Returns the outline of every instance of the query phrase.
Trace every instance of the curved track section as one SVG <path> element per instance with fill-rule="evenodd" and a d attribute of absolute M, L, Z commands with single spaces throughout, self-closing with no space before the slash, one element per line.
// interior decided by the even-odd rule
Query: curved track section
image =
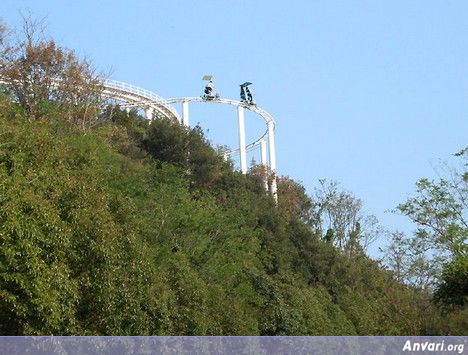
<path fill-rule="evenodd" d="M 111 80 L 107 80 L 103 82 L 103 96 L 109 98 L 124 102 L 129 105 L 152 110 L 160 114 L 165 117 L 172 119 L 176 119 L 180 121 L 180 117 L 178 113 L 165 99 L 150 91 L 122 82 Z"/>
<path fill-rule="evenodd" d="M 239 106 L 243 107 L 260 115 L 265 121 L 267 123 L 271 122 L 275 124 L 274 118 L 268 112 L 261 108 L 255 105 L 249 105 L 242 102 L 243 101 L 222 98 L 210 100 L 205 100 L 201 97 L 179 97 L 175 98 L 162 99 L 169 104 L 175 103 L 190 102 L 198 102 L 214 104 L 226 104 L 238 107 Z"/>
<path fill-rule="evenodd" d="M 103 88 L 102 95 L 103 97 L 125 103 L 127 105 L 142 108 L 140 109 L 150 110 L 167 118 L 180 120 L 180 116 L 175 108 L 168 104 L 167 100 L 150 91 L 146 90 L 142 88 L 125 83 L 113 80 L 106 80 L 101 83 Z M 8 82 L 0 78 L 0 84 L 8 84 Z"/>
<path fill-rule="evenodd" d="M 268 112 L 254 105 L 250 105 L 238 100 L 219 98 L 211 100 L 205 100 L 201 97 L 178 97 L 164 100 L 167 104 L 178 103 L 182 103 L 183 109 L 183 114 L 182 121 L 184 125 L 189 125 L 189 111 L 188 104 L 192 102 L 196 102 L 212 104 L 222 104 L 236 106 L 238 110 L 239 132 L 239 148 L 224 152 L 226 156 L 240 155 L 240 168 L 243 174 L 247 173 L 247 151 L 254 149 L 260 144 L 262 165 L 267 167 L 269 175 L 272 177 L 270 187 L 265 176 L 265 188 L 270 191 L 275 200 L 277 201 L 276 161 L 275 136 L 275 120 Z M 266 124 L 267 128 L 266 132 L 259 138 L 252 143 L 248 144 L 245 143 L 245 133 L 244 108 L 256 113 L 262 117 Z M 267 160 L 267 145 L 269 158 Z"/>
<path fill-rule="evenodd" d="M 188 103 L 195 102 L 214 104 L 222 104 L 234 106 L 238 107 L 239 122 L 242 122 L 242 129 L 239 123 L 239 137 L 243 137 L 239 148 L 223 152 L 227 155 L 232 156 L 238 154 L 241 156 L 241 169 L 245 174 L 246 170 L 246 151 L 254 149 L 257 145 L 261 145 L 262 149 L 262 162 L 269 167 L 269 170 L 273 177 L 270 190 L 275 199 L 277 199 L 276 188 L 276 160 L 274 130 L 275 132 L 275 120 L 268 112 L 254 105 L 249 105 L 241 101 L 221 98 L 210 100 L 205 100 L 201 97 L 181 97 L 165 99 L 154 93 L 145 89 L 122 82 L 111 80 L 105 80 L 102 84 L 103 88 L 102 95 L 103 97 L 121 102 L 127 107 L 137 107 L 146 111 L 146 117 L 151 120 L 154 114 L 158 117 L 164 117 L 177 120 L 182 123 L 188 125 Z M 267 130 L 260 138 L 249 144 L 245 144 L 245 134 L 244 127 L 243 108 L 256 113 L 262 117 L 267 126 Z M 175 108 L 170 104 L 175 103 L 183 103 L 183 117 L 181 117 Z M 269 165 L 266 160 L 266 141 L 268 141 L 269 161 Z M 8 83 L 0 78 L 0 84 L 8 84 Z"/>
<path fill-rule="evenodd" d="M 187 103 L 197 102 L 201 103 L 216 104 L 225 104 L 237 107 L 243 107 L 246 109 L 256 113 L 261 116 L 268 126 L 268 123 L 275 125 L 275 121 L 272 115 L 263 109 L 255 105 L 249 105 L 241 101 L 229 99 L 221 98 L 210 100 L 206 100 L 201 97 L 177 97 L 173 98 L 164 99 L 164 103 L 165 102 L 169 104 L 188 102 Z M 246 145 L 247 152 L 256 148 L 263 140 L 267 139 L 268 135 L 268 128 L 259 138 L 252 142 Z M 231 157 L 240 154 L 240 148 L 237 148 L 224 152 Z"/>

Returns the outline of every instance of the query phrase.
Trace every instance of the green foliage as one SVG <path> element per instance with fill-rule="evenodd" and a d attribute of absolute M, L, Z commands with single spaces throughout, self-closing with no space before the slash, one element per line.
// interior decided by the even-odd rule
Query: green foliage
<path fill-rule="evenodd" d="M 62 118 L 75 124 L 83 130 L 89 128 L 95 124 L 95 119 L 101 107 L 102 101 L 100 96 L 102 89 L 102 80 L 95 72 L 90 62 L 85 59 L 81 61 L 73 51 L 58 46 L 56 42 L 46 38 L 43 34 L 43 24 L 29 17 L 24 17 L 21 31 L 17 32 L 15 36 L 8 36 L 6 27 L 0 24 L 0 76 L 9 93 L 26 113 L 28 120 L 35 120 L 48 117 L 52 111 L 61 113 Z"/>
<path fill-rule="evenodd" d="M 45 108 L 44 120 L 29 120 L 24 111 L 6 96 L 0 99 L 0 311 L 0 334 L 113 335 L 329 335 L 442 333 L 435 325 L 431 329 L 423 316 L 427 308 L 419 305 L 426 300 L 421 294 L 396 282 L 361 252 L 345 253 L 331 243 L 322 240 L 311 200 L 300 185 L 289 179 L 280 180 L 278 207 L 264 189 L 261 176 L 238 174 L 211 148 L 199 129 L 189 130 L 169 121 L 159 120 L 149 124 L 134 112 L 128 113 L 111 106 L 100 117 L 102 124 L 84 133 L 51 108 Z M 454 316 L 453 329 L 459 329 L 457 324 Z"/>
<path fill-rule="evenodd" d="M 418 225 L 418 229 L 417 234 L 419 238 L 428 240 L 432 248 L 455 255 L 466 255 L 468 251 L 468 247 L 466 241 L 468 238 L 468 230 L 466 216 L 468 208 L 466 204 L 466 199 L 468 196 L 468 181 L 463 180 L 458 173 L 452 180 L 445 179 L 435 182 L 424 179 L 419 180 L 417 184 L 417 196 L 398 206 L 398 210 L 409 217 L 414 222 Z"/>
<path fill-rule="evenodd" d="M 433 333 L 464 334 L 468 328 L 465 322 L 460 322 L 460 315 L 466 314 L 468 291 L 468 265 L 467 260 L 468 244 L 468 180 L 467 176 L 468 158 L 468 147 L 455 154 L 461 165 L 457 168 L 445 168 L 443 176 L 436 181 L 422 179 L 418 181 L 416 195 L 397 207 L 398 211 L 407 216 L 416 224 L 417 228 L 413 236 L 407 237 L 400 233 L 393 233 L 392 238 L 392 243 L 387 249 L 390 267 L 394 272 L 398 280 L 411 284 L 421 289 L 427 289 L 434 291 L 433 300 L 441 308 L 446 325 L 444 329 L 439 326 L 429 326 Z"/>
<path fill-rule="evenodd" d="M 462 308 L 468 308 L 468 257 L 464 256 L 460 256 L 445 265 L 441 277 L 441 281 L 436 290 L 434 297 L 436 301 L 445 307 L 451 309 L 459 307 Z"/>
<path fill-rule="evenodd" d="M 198 189 L 207 188 L 214 185 L 217 181 L 221 179 L 222 173 L 227 170 L 228 165 L 224 163 L 222 157 L 214 151 L 206 140 L 200 127 L 196 127 L 192 129 L 181 126 L 178 122 L 174 122 L 168 119 L 161 119 L 152 121 L 147 132 L 147 136 L 142 141 L 142 146 L 154 159 L 174 164 L 183 168 L 191 187 Z"/>

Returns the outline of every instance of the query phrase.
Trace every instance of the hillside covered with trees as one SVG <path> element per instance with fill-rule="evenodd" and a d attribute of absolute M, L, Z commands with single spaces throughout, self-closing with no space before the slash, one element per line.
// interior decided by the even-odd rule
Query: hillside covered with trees
<path fill-rule="evenodd" d="M 437 235 L 430 227 L 430 214 L 417 206 L 418 196 L 399 207 L 401 212 L 426 225 L 413 239 L 397 238 L 387 252 L 389 259 L 382 263 L 366 256 L 365 248 L 377 232 L 375 220 L 362 214 L 360 201 L 351 194 L 340 190 L 336 184 L 322 181 L 315 196 L 307 196 L 304 187 L 286 176 L 278 179 L 278 205 L 264 188 L 262 168 L 253 168 L 247 176 L 237 172 L 208 142 L 199 127 L 190 129 L 163 118 L 147 121 L 136 111 L 127 112 L 101 99 L 100 82 L 90 63 L 79 59 L 73 52 L 37 35 L 34 23 L 27 21 L 21 40 L 12 41 L 5 27 L 0 30 L 0 76 L 5 83 L 1 86 L 0 107 L 0 335 L 420 335 L 467 334 L 467 288 L 466 223 L 455 215 L 436 215 L 446 221 L 446 229 Z M 409 253 L 397 252 L 411 249 L 408 245 L 417 238 L 439 247 L 450 254 L 432 288 L 416 284 Z M 458 187 L 465 189 L 468 178 L 465 172 Z M 422 193 L 440 185 L 419 185 Z M 466 206 L 461 205 L 461 216 L 465 216 Z M 459 154 L 466 159 L 466 151 Z"/>

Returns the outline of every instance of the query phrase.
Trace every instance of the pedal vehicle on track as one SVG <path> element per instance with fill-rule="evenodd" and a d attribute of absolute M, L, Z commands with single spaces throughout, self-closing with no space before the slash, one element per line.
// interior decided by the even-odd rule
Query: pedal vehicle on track
<path fill-rule="evenodd" d="M 248 86 L 253 84 L 250 82 L 244 82 L 244 83 L 240 85 L 240 94 L 241 102 L 242 102 L 248 105 L 256 105 L 254 101 L 253 100 L 253 96 L 251 91 Z"/>
<path fill-rule="evenodd" d="M 212 79 L 213 79 L 212 75 L 206 75 L 201 79 L 208 82 L 205 84 L 202 97 L 204 101 L 208 101 L 217 100 L 221 97 L 220 96 L 218 92 L 215 93 L 215 86 Z"/>

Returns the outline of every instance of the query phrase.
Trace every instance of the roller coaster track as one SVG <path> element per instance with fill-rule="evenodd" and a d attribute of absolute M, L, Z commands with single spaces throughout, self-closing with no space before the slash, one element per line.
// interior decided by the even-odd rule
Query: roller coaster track
<path fill-rule="evenodd" d="M 266 123 L 271 122 L 275 123 L 274 119 L 269 113 L 255 105 L 249 105 L 241 101 L 222 98 L 210 100 L 206 100 L 201 97 L 183 97 L 169 98 L 165 99 L 158 95 L 150 91 L 133 85 L 118 81 L 112 80 L 106 80 L 103 84 L 103 96 L 123 102 L 127 105 L 140 107 L 146 109 L 150 108 L 164 117 L 181 121 L 179 114 L 171 105 L 175 103 L 192 102 L 229 105 L 237 107 L 241 106 L 259 115 L 264 119 Z M 245 146 L 248 151 L 254 150 L 269 133 L 266 129 L 262 136 Z M 223 153 L 231 157 L 240 154 L 240 148 L 224 151 Z"/>
<path fill-rule="evenodd" d="M 111 80 L 105 80 L 102 84 L 103 88 L 102 93 L 102 97 L 121 103 L 123 107 L 137 107 L 144 110 L 148 119 L 159 117 L 164 117 L 176 120 L 188 126 L 188 103 L 197 102 L 201 103 L 230 105 L 237 107 L 239 121 L 243 123 L 239 123 L 240 148 L 229 150 L 223 152 L 224 155 L 229 156 L 240 154 L 241 160 L 241 169 L 245 174 L 246 170 L 246 152 L 255 149 L 259 144 L 262 149 L 262 164 L 268 166 L 270 173 L 274 176 L 276 172 L 276 159 L 274 135 L 275 125 L 275 120 L 267 111 L 255 105 L 250 105 L 238 100 L 219 98 L 211 100 L 206 100 L 201 97 L 186 97 L 164 98 L 152 92 L 142 88 L 122 82 Z M 250 144 L 245 144 L 244 119 L 244 108 L 260 115 L 267 125 L 267 129 L 260 137 Z M 183 116 L 181 117 L 178 112 L 172 105 L 175 103 L 183 103 Z M 276 178 L 274 178 L 271 188 L 271 192 L 276 200 Z M 266 145 L 268 141 L 269 161 L 267 163 L 266 154 Z M 8 82 L 0 79 L 0 84 L 4 84 L 8 85 Z"/>
<path fill-rule="evenodd" d="M 255 113 L 262 117 L 264 121 L 268 124 L 270 121 L 274 126 L 275 122 L 273 116 L 263 109 L 255 105 L 250 105 L 238 100 L 236 100 L 221 98 L 211 100 L 207 100 L 201 97 L 177 97 L 173 98 L 164 99 L 164 103 L 165 102 L 169 104 L 188 102 L 186 103 L 198 102 L 196 103 L 218 104 L 222 104 L 229 105 L 237 107 L 242 107 Z M 246 145 L 247 151 L 251 151 L 261 144 L 262 141 L 266 139 L 268 134 L 268 130 L 264 130 L 266 131 L 258 138 L 254 141 Z M 238 148 L 223 152 L 230 156 L 234 156 L 240 154 L 240 149 Z"/>
<path fill-rule="evenodd" d="M 275 130 L 275 120 L 267 111 L 255 105 L 250 105 L 238 100 L 219 98 L 207 100 L 201 97 L 183 97 L 169 98 L 165 99 L 147 90 L 135 86 L 120 82 L 108 80 L 104 82 L 104 96 L 117 100 L 122 101 L 129 105 L 133 105 L 145 109 L 147 118 L 152 118 L 153 110 L 165 117 L 176 119 L 188 127 L 188 104 L 196 102 L 202 103 L 231 105 L 237 107 L 238 111 L 240 144 L 239 148 L 223 152 L 224 155 L 229 156 L 240 155 L 241 165 L 241 169 L 244 174 L 247 170 L 246 161 L 246 152 L 256 148 L 260 144 L 262 152 L 262 164 L 268 167 L 269 171 L 273 178 L 270 190 L 275 199 L 277 198 L 276 193 L 276 173 Z M 260 137 L 250 144 L 245 144 L 244 109 L 250 110 L 262 117 L 266 124 L 267 129 Z M 181 118 L 178 113 L 171 105 L 175 103 L 182 103 L 183 107 L 183 114 Z M 267 163 L 266 152 L 266 147 L 268 141 L 269 161 Z"/>
<path fill-rule="evenodd" d="M 157 115 L 161 115 L 164 117 L 181 121 L 181 117 L 175 108 L 170 105 L 174 103 L 191 102 L 197 102 L 217 104 L 225 104 L 238 107 L 241 106 L 260 115 L 264 119 L 266 123 L 271 122 L 275 123 L 273 118 L 269 113 L 255 105 L 248 105 L 238 100 L 226 99 L 222 98 L 213 100 L 205 100 L 201 97 L 181 97 L 165 99 L 151 91 L 123 82 L 112 80 L 104 80 L 102 95 L 107 98 L 122 102 L 128 107 L 138 107 L 146 110 L 151 109 Z M 268 131 L 267 129 L 261 137 L 246 146 L 247 152 L 259 145 L 262 140 L 266 138 Z M 240 148 L 223 152 L 230 156 L 234 156 L 239 154 Z M 0 83 L 4 84 L 8 84 L 7 82 L 0 79 Z"/>
<path fill-rule="evenodd" d="M 102 89 L 102 95 L 104 98 L 113 99 L 126 105 L 124 106 L 133 106 L 152 111 L 167 118 L 180 120 L 180 117 L 175 108 L 168 104 L 165 99 L 154 93 L 145 89 L 122 82 L 111 80 L 106 80 L 102 82 L 103 91 Z M 8 85 L 10 82 L 7 81 L 0 78 L 0 84 Z"/>
<path fill-rule="evenodd" d="M 264 119 L 266 123 L 271 122 L 275 123 L 274 118 L 267 112 L 263 109 L 255 105 L 249 105 L 241 101 L 237 100 L 228 99 L 222 98 L 210 100 L 206 100 L 201 97 L 176 97 L 178 98 L 173 98 L 163 99 L 166 103 L 189 102 L 200 102 L 214 104 L 226 104 L 238 107 L 241 106 L 260 115 Z"/>
<path fill-rule="evenodd" d="M 135 106 L 145 109 L 152 109 L 155 113 L 171 119 L 176 119 L 180 121 L 180 117 L 177 111 L 164 99 L 158 95 L 145 89 L 122 82 L 111 80 L 107 80 L 103 82 L 103 96 L 109 98 L 124 102 L 128 105 Z"/>

